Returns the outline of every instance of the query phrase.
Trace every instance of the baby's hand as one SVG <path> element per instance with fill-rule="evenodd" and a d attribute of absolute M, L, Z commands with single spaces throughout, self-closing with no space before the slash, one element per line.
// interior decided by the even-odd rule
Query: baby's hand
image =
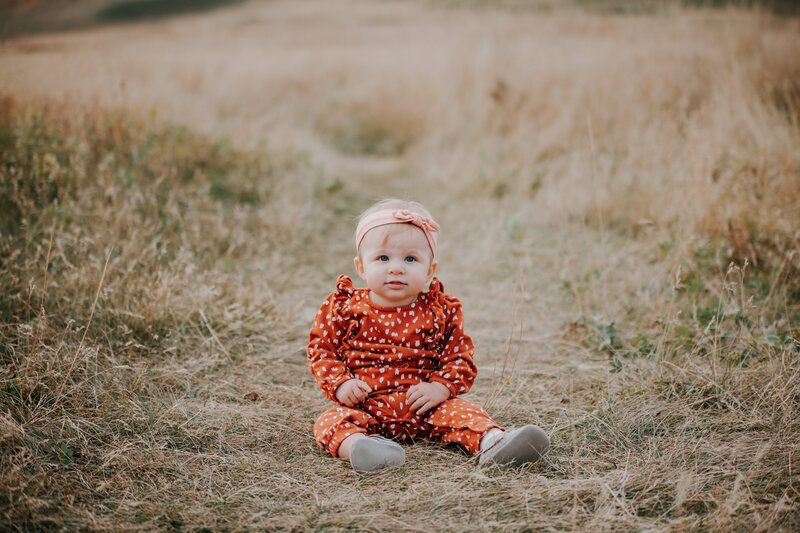
<path fill-rule="evenodd" d="M 422 382 L 410 387 L 407 392 L 407 401 L 409 405 L 409 409 L 420 415 L 431 409 L 436 407 L 446 400 L 450 398 L 450 391 L 446 386 L 438 382 Z"/>
<path fill-rule="evenodd" d="M 338 387 L 335 393 L 336 399 L 341 403 L 349 407 L 352 407 L 366 399 L 368 393 L 371 392 L 371 388 L 364 382 L 355 378 L 345 382 Z"/>

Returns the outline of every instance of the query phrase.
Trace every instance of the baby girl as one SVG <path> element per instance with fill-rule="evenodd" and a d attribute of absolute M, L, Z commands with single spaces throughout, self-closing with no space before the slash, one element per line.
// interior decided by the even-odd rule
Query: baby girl
<path fill-rule="evenodd" d="M 363 213 L 357 226 L 355 268 L 369 288 L 355 289 L 349 277 L 339 276 L 335 291 L 326 299 L 315 318 L 307 351 L 309 367 L 323 393 L 337 405 L 319 416 L 313 429 L 317 444 L 333 456 L 349 459 L 354 469 L 361 473 L 403 465 L 406 453 L 398 443 L 421 439 L 460 444 L 477 457 L 480 464 L 520 464 L 537 460 L 550 446 L 546 433 L 534 424 L 505 432 L 480 406 L 457 396 L 468 392 L 478 372 L 473 361 L 474 346 L 463 326 L 462 306 L 458 299 L 445 293 L 440 281 L 433 277 L 438 265 L 436 255 L 439 226 L 423 206 L 415 202 L 383 200 Z"/>

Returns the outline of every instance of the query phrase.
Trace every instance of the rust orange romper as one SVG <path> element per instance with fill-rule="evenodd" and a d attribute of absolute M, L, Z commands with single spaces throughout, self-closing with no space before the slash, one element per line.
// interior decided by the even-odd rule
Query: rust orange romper
<path fill-rule="evenodd" d="M 403 442 L 424 439 L 463 444 L 472 454 L 479 452 L 480 440 L 489 429 L 499 427 L 479 405 L 456 396 L 468 392 L 477 374 L 473 358 L 474 347 L 471 339 L 464 331 L 461 304 L 455 297 L 445 294 L 441 283 L 434 277 L 429 291 L 421 294 L 408 306 L 387 308 L 378 306 L 369 299 L 369 289 L 355 289 L 347 276 L 339 276 L 336 291 L 326 299 L 315 318 L 307 351 L 309 368 L 325 395 L 337 404 L 317 418 L 314 429 L 315 438 L 319 446 L 335 457 L 342 440 L 355 433 L 378 434 Z M 408 409 L 405 395 L 409 387 L 420 382 L 439 382 L 450 390 L 451 398 L 420 416 Z M 365 401 L 350 409 L 334 398 L 337 387 L 353 377 L 368 383 L 372 390 Z"/>

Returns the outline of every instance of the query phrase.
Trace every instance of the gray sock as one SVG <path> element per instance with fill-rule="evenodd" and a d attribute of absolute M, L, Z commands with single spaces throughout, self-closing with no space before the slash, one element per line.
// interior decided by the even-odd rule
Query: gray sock
<path fill-rule="evenodd" d="M 513 466 L 517 466 L 538 460 L 549 448 L 550 444 L 549 438 L 542 429 L 534 425 L 527 425 L 520 428 L 506 432 L 498 441 L 479 456 L 479 464 L 494 464 L 498 465 L 509 464 Z"/>
<path fill-rule="evenodd" d="M 356 472 L 365 473 L 391 467 L 395 467 L 403 465 L 405 461 L 405 453 L 402 447 L 393 441 L 377 435 L 370 435 L 365 438 L 357 439 L 350 448 L 350 461 L 353 468 Z"/>

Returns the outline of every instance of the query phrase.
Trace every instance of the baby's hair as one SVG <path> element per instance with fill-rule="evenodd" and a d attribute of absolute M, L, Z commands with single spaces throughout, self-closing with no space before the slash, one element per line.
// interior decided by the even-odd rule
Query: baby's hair
<path fill-rule="evenodd" d="M 362 212 L 358 219 L 356 226 L 356 228 L 366 216 L 378 211 L 388 209 L 398 209 L 411 211 L 429 218 L 433 218 L 429 211 L 420 203 L 415 201 L 397 199 L 393 198 L 388 198 L 377 202 Z"/>
<path fill-rule="evenodd" d="M 424 206 L 418 202 L 391 198 L 388 199 L 380 200 L 362 212 L 358 219 L 358 223 L 372 213 L 386 209 L 405 209 L 422 215 L 428 218 L 433 218 L 429 211 Z"/>

